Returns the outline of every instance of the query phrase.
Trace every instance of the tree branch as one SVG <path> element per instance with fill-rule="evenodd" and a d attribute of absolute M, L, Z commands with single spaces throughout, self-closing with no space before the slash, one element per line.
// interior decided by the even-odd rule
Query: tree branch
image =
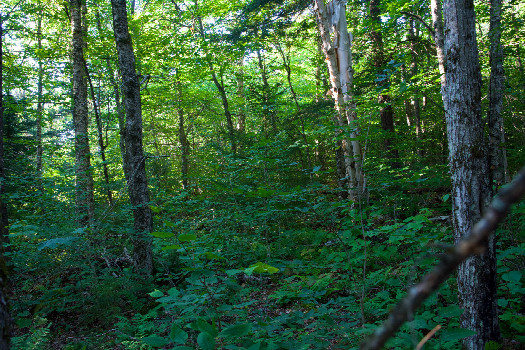
<path fill-rule="evenodd" d="M 410 289 L 407 295 L 391 313 L 387 321 L 361 346 L 361 350 L 379 349 L 391 338 L 404 322 L 413 317 L 415 312 L 425 299 L 439 287 L 460 264 L 469 257 L 483 252 L 484 244 L 490 235 L 507 214 L 511 205 L 518 201 L 525 192 L 525 166 L 510 185 L 501 190 L 499 194 L 493 201 L 481 220 L 473 228 L 470 235 L 455 246 L 452 252 L 442 257 L 441 262 L 416 285 Z"/>
<path fill-rule="evenodd" d="M 401 11 L 399 12 L 410 17 L 412 17 L 419 21 L 419 22 L 423 24 L 430 33 L 433 38 L 435 36 L 435 32 L 430 25 L 427 24 L 423 18 L 419 16 L 419 15 L 404 11 Z"/>

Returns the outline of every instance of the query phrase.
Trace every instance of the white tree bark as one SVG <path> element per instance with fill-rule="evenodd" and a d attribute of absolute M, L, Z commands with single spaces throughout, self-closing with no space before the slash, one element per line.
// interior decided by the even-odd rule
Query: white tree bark
<path fill-rule="evenodd" d="M 333 0 L 325 6 L 323 0 L 314 0 L 314 8 L 321 38 L 323 52 L 326 58 L 330 77 L 331 93 L 335 103 L 337 124 L 341 128 L 340 133 L 345 129 L 351 130 L 342 139 L 342 145 L 345 161 L 345 169 L 349 184 L 349 195 L 351 199 L 355 199 L 365 191 L 365 181 L 362 166 L 362 157 L 360 144 L 357 138 L 357 133 L 355 107 L 352 97 L 353 72 L 351 47 L 352 38 L 347 29 L 345 1 Z M 333 33 L 333 41 L 330 37 Z"/>
<path fill-rule="evenodd" d="M 446 58 L 445 83 L 443 89 L 443 98 L 446 114 L 450 169 L 452 180 L 452 190 L 453 218 L 455 237 L 457 242 L 469 236 L 476 222 L 481 219 L 482 211 L 488 204 L 490 193 L 489 174 L 486 143 L 481 115 L 481 73 L 476 40 L 474 4 L 472 0 L 445 0 L 443 8 L 445 27 L 444 53 Z M 479 256 L 469 258 L 459 266 L 457 279 L 460 305 L 464 310 L 461 320 L 461 327 L 475 331 L 476 335 L 466 338 L 463 343 L 467 349 L 484 349 L 484 344 L 490 340 L 499 340 L 498 319 L 496 301 L 496 266 L 494 236 L 488 239 L 485 253 Z"/>

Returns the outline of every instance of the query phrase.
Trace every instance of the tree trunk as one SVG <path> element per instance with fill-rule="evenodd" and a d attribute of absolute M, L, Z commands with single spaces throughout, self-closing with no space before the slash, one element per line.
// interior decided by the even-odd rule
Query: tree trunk
<path fill-rule="evenodd" d="M 353 83 L 353 74 L 351 48 L 351 37 L 348 32 L 346 21 L 346 8 L 343 2 L 339 0 L 334 0 L 325 7 L 323 0 L 314 0 L 314 9 L 321 38 L 323 52 L 327 62 L 331 85 L 331 94 L 335 102 L 337 126 L 342 127 L 337 133 L 342 133 L 344 129 L 350 129 L 349 135 L 352 141 L 345 137 L 341 141 L 343 149 L 346 176 L 348 179 L 349 195 L 352 200 L 356 200 L 365 190 L 365 180 L 362 168 L 362 158 L 360 144 L 357 138 L 357 132 L 355 106 L 352 100 L 351 90 Z M 330 29 L 335 29 L 334 35 L 336 39 L 333 45 L 330 36 Z"/>
<path fill-rule="evenodd" d="M 98 142 L 99 146 L 99 151 L 101 158 L 102 162 L 104 179 L 106 188 L 106 192 L 108 200 L 108 203 L 111 207 L 113 204 L 112 193 L 110 187 L 109 173 L 107 164 L 106 159 L 106 144 L 104 143 L 103 132 L 102 120 L 101 119 L 99 101 L 96 97 L 92 81 L 88 69 L 87 62 L 84 62 L 85 65 L 86 75 L 89 85 L 92 99 L 95 118 L 97 129 Z"/>
<path fill-rule="evenodd" d="M 5 191 L 4 184 L 5 180 L 4 157 L 4 128 L 3 85 L 3 37 L 4 33 L 3 28 L 3 14 L 0 12 L 0 181 L 0 258 L 2 267 L 6 266 L 6 260 L 4 254 L 6 250 L 5 245 L 9 243 L 9 227 L 7 207 L 5 200 Z M 12 326 L 13 322 L 10 315 L 6 294 L 7 280 L 7 275 L 2 272 L 0 276 L 0 350 L 9 350 Z M 5 271 L 3 267 L 1 271 Z"/>
<path fill-rule="evenodd" d="M 445 73 L 445 65 L 444 42 L 444 35 L 443 22 L 442 7 L 441 0 L 431 0 L 432 25 L 433 29 L 433 37 L 435 44 L 437 57 L 438 61 L 438 65 L 440 76 L 441 88 L 443 89 L 445 85 L 446 78 Z M 442 89 L 442 96 L 444 96 L 444 93 Z"/>
<path fill-rule="evenodd" d="M 141 274 L 149 275 L 153 272 L 152 249 L 152 239 L 148 233 L 152 233 L 153 223 L 152 213 L 148 203 L 150 202 L 143 147 L 142 116 L 140 94 L 140 84 L 135 69 L 135 57 L 129 32 L 126 7 L 126 0 L 111 0 L 114 32 L 122 81 L 122 91 L 126 115 L 125 137 L 126 155 L 125 161 L 129 162 L 128 189 L 131 204 L 133 208 L 135 234 L 133 238 L 134 249 L 133 254 L 134 263 Z"/>
<path fill-rule="evenodd" d="M 268 80 L 268 75 L 265 64 L 264 59 L 261 54 L 261 50 L 257 48 L 256 52 L 258 61 L 259 70 L 263 84 L 262 102 L 263 104 L 263 113 L 265 124 L 264 130 L 267 135 L 271 132 L 274 136 L 277 134 L 278 130 L 276 122 L 275 113 L 270 101 L 271 99 L 270 93 L 271 95 L 270 86 Z"/>
<path fill-rule="evenodd" d="M 372 42 L 372 58 L 374 66 L 376 70 L 377 80 L 377 85 L 380 92 L 378 99 L 378 103 L 384 107 L 380 110 L 381 129 L 385 132 L 384 145 L 387 152 L 387 157 L 392 159 L 391 164 L 395 169 L 400 167 L 398 150 L 393 147 L 393 140 L 395 131 L 394 126 L 394 114 L 389 94 L 382 93 L 382 89 L 388 89 L 390 82 L 383 72 L 385 65 L 384 47 L 382 38 L 380 14 L 380 0 L 370 0 L 369 9 L 370 20 L 372 21 L 372 29 L 370 33 L 370 37 Z"/>
<path fill-rule="evenodd" d="M 189 159 L 190 145 L 188 141 L 184 124 L 184 111 L 182 107 L 183 94 L 182 89 L 182 83 L 178 80 L 176 81 L 177 101 L 177 109 L 179 129 L 178 130 L 179 141 L 181 149 L 181 164 L 182 186 L 183 189 L 187 190 L 189 187 L 188 172 L 189 174 Z"/>
<path fill-rule="evenodd" d="M 72 49 L 73 85 L 73 119 L 75 134 L 76 174 L 76 200 L 77 218 L 78 222 L 81 227 L 89 226 L 93 223 L 94 211 L 93 179 L 91 173 L 90 152 L 88 128 L 87 82 L 83 52 L 85 44 L 84 39 L 85 28 L 83 27 L 82 10 L 82 0 L 70 0 L 70 6 L 72 37 Z"/>
<path fill-rule="evenodd" d="M 446 61 L 446 80 L 443 97 L 446 114 L 450 169 L 452 180 L 453 219 L 455 238 L 457 242 L 470 234 L 475 223 L 481 218 L 483 209 L 488 205 L 490 194 L 489 173 L 485 140 L 481 115 L 481 75 L 476 38 L 474 5 L 472 0 L 445 0 L 443 5 L 446 33 L 444 46 Z M 465 311 L 461 317 L 461 327 L 476 331 L 476 335 L 464 339 L 464 344 L 467 349 L 484 349 L 484 344 L 490 340 L 499 341 L 498 317 L 496 302 L 496 266 L 494 236 L 486 243 L 486 251 L 481 255 L 467 259 L 458 269 L 458 286 L 460 307 Z"/>
<path fill-rule="evenodd" d="M 36 168 L 39 185 L 41 188 L 42 174 L 42 158 L 43 154 L 42 139 L 43 108 L 43 73 L 43 64 L 42 59 L 40 56 L 38 59 L 38 72 L 37 95 L 37 110 L 36 135 L 37 141 L 36 164 Z M 37 22 L 37 41 L 38 47 L 41 52 L 42 49 L 42 33 L 41 29 L 42 21 L 43 10 L 39 10 Z"/>
<path fill-rule="evenodd" d="M 489 32 L 490 44 L 490 64 L 491 70 L 489 88 L 489 108 L 487 117 L 489 132 L 489 162 L 491 174 L 491 179 L 490 183 L 499 187 L 508 181 L 506 151 L 503 145 L 505 139 L 503 119 L 501 113 L 503 101 L 504 82 L 503 55 L 503 49 L 501 41 L 501 32 L 502 34 L 501 24 L 502 0 L 491 0 L 490 5 L 490 28 Z"/>
<path fill-rule="evenodd" d="M 244 91 L 244 76 L 243 63 L 244 55 L 239 61 L 239 67 L 238 71 L 236 75 L 237 81 L 237 96 L 240 101 L 238 112 L 237 125 L 237 130 L 241 135 L 244 134 L 246 126 L 246 99 Z"/>
<path fill-rule="evenodd" d="M 420 101 L 419 96 L 412 96 L 410 102 L 410 114 L 412 118 L 415 125 L 416 133 L 416 139 L 418 140 L 417 149 L 417 154 L 420 158 L 423 154 L 422 146 L 420 141 L 422 137 L 421 116 Z M 419 22 L 416 23 L 413 19 L 410 19 L 409 24 L 409 34 L 410 42 L 411 58 L 410 73 L 410 77 L 415 77 L 418 73 L 418 66 L 416 50 L 417 50 L 415 43 L 419 35 Z"/>
<path fill-rule="evenodd" d="M 122 161 L 122 166 L 126 182 L 127 184 L 129 180 L 129 168 L 128 170 L 129 163 L 126 159 L 125 132 L 125 122 L 126 118 L 124 108 L 122 105 L 119 86 L 115 78 L 113 70 L 111 66 L 110 59 L 106 57 L 106 65 L 108 74 L 113 90 L 115 103 L 117 114 L 119 129 L 119 143 Z M 100 18 L 100 14 L 97 9 L 96 15 L 96 22 L 99 35 L 102 35 L 102 27 Z"/>
<path fill-rule="evenodd" d="M 235 134 L 235 130 L 231 113 L 229 108 L 229 104 L 226 93 L 225 89 L 225 85 L 223 81 L 221 75 L 221 82 L 217 79 L 217 75 L 211 59 L 207 53 L 207 58 L 209 66 L 213 81 L 219 92 L 222 102 L 225 116 L 227 123 L 227 127 L 231 145 L 232 152 L 235 154 L 237 150 Z M 205 40 L 205 33 L 201 17 L 197 15 L 197 20 L 201 37 Z M 198 0 L 195 0 L 195 7 L 198 11 Z"/>

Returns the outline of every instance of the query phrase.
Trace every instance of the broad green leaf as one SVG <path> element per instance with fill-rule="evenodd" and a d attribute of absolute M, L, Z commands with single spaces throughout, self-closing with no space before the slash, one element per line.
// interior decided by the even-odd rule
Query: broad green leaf
<path fill-rule="evenodd" d="M 174 236 L 174 234 L 170 232 L 151 232 L 150 235 L 151 235 L 158 238 L 169 238 Z"/>
<path fill-rule="evenodd" d="M 257 342 L 259 343 L 256 343 L 250 346 L 247 350 L 259 350 L 261 345 L 261 343 Z"/>
<path fill-rule="evenodd" d="M 454 341 L 458 341 L 465 338 L 476 334 L 477 333 L 471 330 L 460 328 L 451 328 L 453 329 L 448 329 L 444 330 L 441 336 L 441 340 L 444 341 L 450 342 Z"/>
<path fill-rule="evenodd" d="M 70 236 L 72 237 L 66 237 L 50 239 L 46 241 L 38 246 L 38 250 L 41 250 L 46 248 L 53 249 L 59 246 L 68 246 L 73 245 L 76 240 L 80 238 L 78 237 Z"/>
<path fill-rule="evenodd" d="M 224 329 L 220 334 L 220 336 L 225 338 L 236 337 L 241 337 L 246 335 L 250 332 L 251 328 L 251 324 L 237 324 Z"/>
<path fill-rule="evenodd" d="M 149 337 L 142 338 L 142 341 L 148 345 L 154 347 L 162 347 L 170 343 L 170 341 L 162 337 L 156 336 L 147 336 Z"/>
<path fill-rule="evenodd" d="M 151 292 L 147 294 L 154 298 L 158 298 L 164 296 L 164 293 L 156 289 L 152 292 Z"/>
<path fill-rule="evenodd" d="M 225 258 L 223 257 L 218 255 L 212 252 L 205 252 L 200 255 L 206 257 L 206 259 L 211 260 L 220 260 Z"/>
<path fill-rule="evenodd" d="M 520 281 L 522 276 L 522 274 L 520 271 L 514 270 L 515 271 L 511 271 L 502 275 L 502 279 L 509 282 L 514 282 L 516 283 Z"/>
<path fill-rule="evenodd" d="M 245 270 L 245 273 L 249 275 L 254 272 L 259 273 L 266 273 L 273 274 L 279 271 L 279 269 L 270 265 L 261 262 L 257 262 Z"/>
<path fill-rule="evenodd" d="M 202 349 L 207 350 L 214 350 L 215 348 L 215 341 L 214 337 L 210 334 L 206 332 L 202 332 L 198 335 L 197 342 L 198 344 Z"/>
<path fill-rule="evenodd" d="M 194 234 L 182 234 L 178 236 L 179 241 L 184 242 L 196 240 L 197 236 Z"/>
<path fill-rule="evenodd" d="M 232 270 L 227 270 L 225 271 L 228 276 L 230 276 L 230 277 L 243 272 L 243 270 L 235 269 L 230 269 Z"/>
<path fill-rule="evenodd" d="M 501 298 L 497 300 L 498 307 L 499 306 L 505 308 L 508 306 L 509 302 L 508 300 L 504 298 Z"/>
<path fill-rule="evenodd" d="M 170 246 L 166 246 L 161 249 L 163 250 L 177 250 L 183 248 L 179 245 L 168 245 Z"/>
<path fill-rule="evenodd" d="M 217 336 L 218 333 L 214 325 L 212 325 L 203 319 L 199 319 L 189 324 L 192 329 L 207 333 L 213 336 L 213 337 Z"/>
<path fill-rule="evenodd" d="M 452 304 L 441 309 L 439 313 L 440 316 L 448 318 L 454 318 L 459 316 L 463 313 L 463 309 L 458 306 L 459 305 L 453 304 Z"/>
<path fill-rule="evenodd" d="M 170 336 L 171 340 L 177 344 L 183 344 L 187 341 L 188 337 L 188 333 L 181 329 L 181 328 L 174 324 L 171 329 L 170 334 Z"/>

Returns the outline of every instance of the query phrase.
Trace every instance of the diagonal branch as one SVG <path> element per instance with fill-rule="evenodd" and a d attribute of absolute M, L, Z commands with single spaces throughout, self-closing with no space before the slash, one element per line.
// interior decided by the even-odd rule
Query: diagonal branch
<path fill-rule="evenodd" d="M 433 38 L 435 36 L 435 32 L 430 25 L 428 25 L 422 17 L 416 14 L 404 11 L 401 11 L 399 12 L 410 17 L 412 17 L 414 18 L 423 24 L 430 33 Z"/>
<path fill-rule="evenodd" d="M 518 201 L 525 194 L 525 166 L 509 186 L 505 187 L 493 201 L 481 220 L 473 228 L 470 235 L 456 246 L 452 252 L 442 257 L 441 262 L 416 285 L 410 289 L 407 295 L 391 313 L 387 321 L 361 346 L 361 350 L 381 349 L 386 341 L 393 336 L 403 323 L 413 316 L 415 312 L 425 299 L 438 288 L 461 263 L 469 257 L 483 252 L 484 243 L 509 211 L 511 205 Z"/>

